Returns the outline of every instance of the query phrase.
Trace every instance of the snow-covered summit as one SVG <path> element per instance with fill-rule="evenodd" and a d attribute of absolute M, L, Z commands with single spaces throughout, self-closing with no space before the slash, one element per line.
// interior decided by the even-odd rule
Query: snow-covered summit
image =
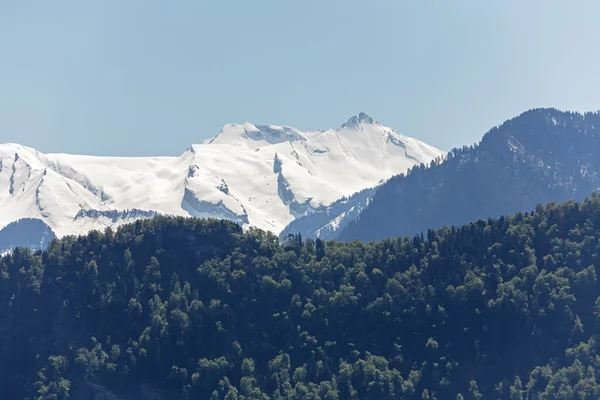
<path fill-rule="evenodd" d="M 362 123 L 370 125 L 378 124 L 374 119 L 364 112 L 360 112 L 360 113 L 349 118 L 346 123 L 342 124 L 340 129 L 349 128 L 359 128 Z"/>
<path fill-rule="evenodd" d="M 228 124 L 214 137 L 191 147 L 178 157 L 103 157 L 61 154 L 43 154 L 32 148 L 16 144 L 0 144 L 0 228 L 21 218 L 38 218 L 47 223 L 59 236 L 84 233 L 92 229 L 101 229 L 161 213 L 173 215 L 223 218 L 278 233 L 291 221 L 363 189 L 374 186 L 394 175 L 405 171 L 416 164 L 426 162 L 443 155 L 441 151 L 377 123 L 366 114 L 361 113 L 337 129 L 304 132 L 289 126 L 242 124 Z"/>
<path fill-rule="evenodd" d="M 303 141 L 307 140 L 303 133 L 293 127 L 270 125 L 255 125 L 247 122 L 243 124 L 226 124 L 217 135 L 212 138 L 205 140 L 202 144 L 232 144 L 252 147 L 255 148 L 270 144 L 276 144 L 286 142 Z"/>

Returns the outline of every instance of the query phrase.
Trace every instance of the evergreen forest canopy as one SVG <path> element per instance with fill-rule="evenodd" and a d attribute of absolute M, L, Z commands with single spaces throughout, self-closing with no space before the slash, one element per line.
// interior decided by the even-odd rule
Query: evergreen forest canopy
<path fill-rule="evenodd" d="M 501 216 L 532 209 L 539 203 L 543 204 L 553 201 L 581 200 L 600 187 L 600 112 L 591 112 L 583 114 L 552 109 L 535 109 L 526 112 L 489 131 L 477 145 L 451 150 L 444 161 L 434 160 L 429 167 L 422 165 L 415 167 L 405 174 L 394 177 L 380 187 L 367 207 L 337 235 L 336 239 L 347 241 L 358 239 L 366 242 L 404 235 L 415 235 L 432 228 L 465 224 L 475 220 Z M 306 232 L 295 224 L 296 232 Z"/>
<path fill-rule="evenodd" d="M 296 236 L 281 244 L 276 236 L 255 229 L 244 233 L 239 226 L 225 221 L 157 217 L 112 230 L 53 240 L 45 252 L 19 249 L 0 260 L 0 397 L 14 399 L 85 399 L 93 388 L 103 387 L 123 399 L 145 398 L 186 399 L 600 399 L 600 288 L 597 275 L 600 258 L 600 195 L 584 201 L 538 206 L 534 212 L 436 230 L 412 238 L 404 237 L 366 244 L 303 240 Z"/>

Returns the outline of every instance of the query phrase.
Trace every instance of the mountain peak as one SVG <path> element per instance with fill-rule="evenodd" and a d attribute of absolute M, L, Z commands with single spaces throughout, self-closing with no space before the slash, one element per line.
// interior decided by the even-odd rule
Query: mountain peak
<path fill-rule="evenodd" d="M 361 123 L 370 124 L 376 124 L 377 122 L 371 117 L 367 114 L 363 112 L 361 112 L 357 115 L 355 115 L 349 118 L 346 123 L 342 124 L 341 128 L 355 128 L 359 127 Z"/>

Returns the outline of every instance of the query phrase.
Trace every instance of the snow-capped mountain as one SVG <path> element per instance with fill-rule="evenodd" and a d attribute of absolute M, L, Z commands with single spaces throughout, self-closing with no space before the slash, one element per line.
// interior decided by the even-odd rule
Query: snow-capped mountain
<path fill-rule="evenodd" d="M 374 186 L 415 165 L 443 156 L 444 152 L 379 124 L 366 114 L 362 113 L 351 118 L 339 128 L 325 131 L 303 132 L 291 127 L 269 125 L 227 124 L 215 137 L 188 148 L 180 157 L 106 157 L 60 154 L 43 154 L 32 148 L 16 144 L 0 144 L 0 228 L 22 218 L 40 218 L 59 236 L 84 233 L 93 229 L 102 229 L 158 214 L 223 218 L 279 234 L 292 220 L 330 205 L 343 197 Z"/>

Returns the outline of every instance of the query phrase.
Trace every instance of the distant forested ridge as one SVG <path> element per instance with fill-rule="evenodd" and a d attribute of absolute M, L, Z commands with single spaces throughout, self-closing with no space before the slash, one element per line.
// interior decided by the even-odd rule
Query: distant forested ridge
<path fill-rule="evenodd" d="M 0 230 L 0 252 L 9 251 L 16 247 L 27 247 L 33 250 L 44 250 L 50 241 L 56 237 L 54 231 L 43 221 L 39 219 L 29 218 L 24 218 L 11 223 Z"/>
<path fill-rule="evenodd" d="M 582 114 L 548 109 L 536 109 L 524 113 L 489 131 L 478 145 L 451 150 L 444 162 L 434 161 L 429 167 L 422 165 L 415 167 L 406 174 L 394 177 L 380 187 L 369 204 L 355 220 L 349 223 L 336 238 L 345 241 L 359 239 L 363 241 L 376 240 L 403 235 L 416 235 L 429 229 L 468 223 L 475 220 L 514 214 L 551 201 L 581 200 L 600 188 L 600 112 Z"/>
<path fill-rule="evenodd" d="M 255 229 L 244 233 L 238 225 L 223 221 L 158 217 L 111 230 L 53 241 L 44 253 L 19 248 L 0 262 L 0 399 L 87 399 L 100 387 L 124 399 L 600 399 L 600 289 L 597 270 L 600 260 L 600 196 L 578 203 L 539 205 L 534 212 L 475 222 L 459 227 L 430 230 L 423 235 L 391 239 L 367 244 L 314 241 L 292 236 L 281 245 L 276 236 Z"/>

